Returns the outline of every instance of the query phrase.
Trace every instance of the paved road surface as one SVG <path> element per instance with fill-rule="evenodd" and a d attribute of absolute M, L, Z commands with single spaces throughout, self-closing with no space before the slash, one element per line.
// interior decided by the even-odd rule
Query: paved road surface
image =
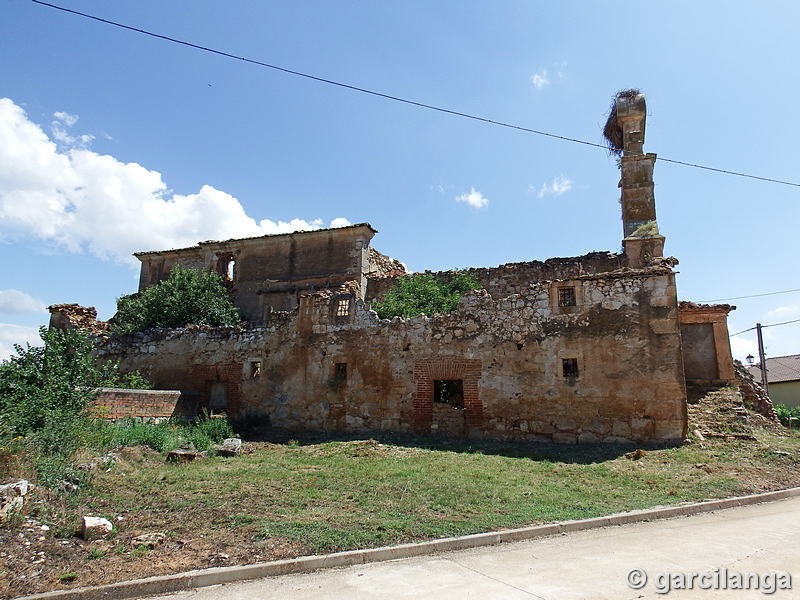
<path fill-rule="evenodd" d="M 683 518 L 583 531 L 550 538 L 428 556 L 211 587 L 160 597 L 172 600 L 402 600 L 494 600 L 542 600 L 666 598 L 691 599 L 800 598 L 800 497 Z M 759 585 L 770 585 L 769 573 L 789 573 L 793 590 L 779 589 L 767 595 L 764 589 L 713 590 L 725 580 L 735 585 L 735 574 L 749 572 L 763 575 Z M 693 589 L 672 589 L 667 593 L 657 593 L 657 582 L 665 592 L 668 583 L 658 573 L 683 574 L 688 587 L 688 572 L 708 574 L 704 579 L 693 579 Z M 644 569 L 649 579 L 642 589 L 630 589 L 625 578 L 633 568 Z M 701 584 L 713 589 L 698 589 Z"/>

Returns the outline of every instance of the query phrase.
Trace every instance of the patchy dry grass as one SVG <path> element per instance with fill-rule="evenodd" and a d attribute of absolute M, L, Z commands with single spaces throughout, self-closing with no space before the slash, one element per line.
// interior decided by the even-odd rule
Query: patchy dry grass
<path fill-rule="evenodd" d="M 607 514 L 634 509 L 736 495 L 800 485 L 800 436 L 751 415 L 750 425 L 738 421 L 732 390 L 723 390 L 690 407 L 691 431 L 700 431 L 681 447 L 633 451 L 632 447 L 535 445 L 467 440 L 443 441 L 411 437 L 348 440 L 314 437 L 286 443 L 246 443 L 246 454 L 185 464 L 166 464 L 162 455 L 140 448 L 125 449 L 112 469 L 95 473 L 91 489 L 54 508 L 53 502 L 34 506 L 35 517 L 63 535 L 74 529 L 81 514 L 103 515 L 118 527 L 112 539 L 91 544 L 45 536 L 47 560 L 34 566 L 25 562 L 35 544 L 18 556 L 7 551 L 21 530 L 28 541 L 38 536 L 32 521 L 16 530 L 0 529 L 0 572 L 0 590 L 9 596 L 226 564 L 239 564 L 325 552 L 393 544 Z M 134 544 L 133 537 L 146 532 L 165 532 L 168 540 L 150 551 Z M 77 574 L 72 584 L 59 576 L 64 573 Z"/>

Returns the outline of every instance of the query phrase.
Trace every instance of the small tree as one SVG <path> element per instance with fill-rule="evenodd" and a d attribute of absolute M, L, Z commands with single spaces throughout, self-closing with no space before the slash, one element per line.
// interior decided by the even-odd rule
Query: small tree
<path fill-rule="evenodd" d="M 175 265 L 167 279 L 138 293 L 120 297 L 117 302 L 118 312 L 111 320 L 113 331 L 124 334 L 140 331 L 154 327 L 177 328 L 188 324 L 213 326 L 234 325 L 240 321 L 238 310 L 232 303 L 220 275 Z"/>
<path fill-rule="evenodd" d="M 388 319 L 398 316 L 407 318 L 425 314 L 431 316 L 435 314 L 446 314 L 455 310 L 461 297 L 469 291 L 482 287 L 473 274 L 463 271 L 437 275 L 427 272 L 402 276 L 397 281 L 394 287 L 387 292 L 383 301 L 371 303 L 373 308 L 381 319 Z"/>
<path fill-rule="evenodd" d="M 52 485 L 67 475 L 72 469 L 72 457 L 79 448 L 86 446 L 99 431 L 96 423 L 86 415 L 86 409 L 97 396 L 97 388 L 105 386 L 126 386 L 147 384 L 138 373 L 128 376 L 119 376 L 116 363 L 109 362 L 100 367 L 95 366 L 93 351 L 95 345 L 87 332 L 40 328 L 40 336 L 45 344 L 36 347 L 15 345 L 16 355 L 0 363 L 0 446 L 6 446 L 10 441 L 23 439 L 35 459 L 35 469 L 41 483 Z"/>

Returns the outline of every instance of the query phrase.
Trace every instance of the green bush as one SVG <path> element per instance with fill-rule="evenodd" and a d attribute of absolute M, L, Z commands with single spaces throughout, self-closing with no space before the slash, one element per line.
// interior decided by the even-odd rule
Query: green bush
<path fill-rule="evenodd" d="M 213 326 L 234 325 L 240 322 L 238 310 L 232 303 L 219 275 L 175 265 L 168 278 L 138 293 L 120 297 L 117 301 L 118 313 L 110 320 L 113 331 L 122 334 L 127 334 L 155 327 L 174 328 L 183 327 L 188 324 Z"/>
<path fill-rule="evenodd" d="M 800 407 L 788 407 L 782 404 L 776 404 L 775 409 L 776 413 L 781 423 L 785 426 L 790 426 L 790 418 L 800 419 Z M 791 422 L 791 427 L 796 428 L 800 427 L 800 421 Z"/>
<path fill-rule="evenodd" d="M 381 319 L 390 319 L 396 316 L 407 318 L 424 314 L 430 316 L 449 313 L 455 310 L 461 297 L 468 292 L 482 287 L 473 274 L 463 271 L 456 271 L 448 274 L 435 274 L 428 272 L 406 275 L 399 278 L 394 287 L 387 292 L 382 302 L 374 302 L 371 306 Z"/>
<path fill-rule="evenodd" d="M 86 409 L 95 398 L 99 387 L 124 385 L 143 381 L 137 373 L 131 377 L 118 375 L 116 363 L 107 363 L 99 367 L 94 364 L 94 343 L 87 332 L 40 328 L 40 334 L 44 345 L 36 347 L 15 345 L 16 355 L 0 363 L 0 442 L 0 446 L 7 447 L 13 442 L 22 447 L 18 452 L 30 457 L 39 483 L 51 487 L 63 479 L 76 477 L 73 461 L 74 453 L 83 448 L 94 447 L 107 441 L 106 428 L 97 421 L 87 416 Z"/>

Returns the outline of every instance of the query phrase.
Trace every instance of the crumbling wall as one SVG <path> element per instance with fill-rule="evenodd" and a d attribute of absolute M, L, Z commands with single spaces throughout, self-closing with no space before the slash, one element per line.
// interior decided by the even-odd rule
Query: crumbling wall
<path fill-rule="evenodd" d="M 299 294 L 329 288 L 334 288 L 346 281 L 357 280 L 361 286 L 360 296 L 366 293 L 366 273 L 370 268 L 369 243 L 375 232 L 367 223 L 345 227 L 289 233 L 234 240 L 202 242 L 195 247 L 164 251 L 142 252 L 135 254 L 141 262 L 140 290 L 154 285 L 167 277 L 176 264 L 218 273 L 225 279 L 233 301 L 245 321 L 254 327 L 268 322 L 271 311 L 292 310 L 297 307 Z M 391 266 L 391 260 L 384 256 L 387 266 Z"/>
<path fill-rule="evenodd" d="M 744 367 L 740 361 L 734 359 L 733 364 L 736 377 L 736 382 L 745 405 L 751 408 L 763 416 L 773 421 L 778 421 L 778 419 L 772 400 L 762 386 L 756 381 L 751 373 Z"/>
<path fill-rule="evenodd" d="M 492 296 L 497 298 L 526 291 L 533 284 L 557 280 L 564 280 L 589 274 L 597 274 L 620 270 L 628 265 L 625 255 L 606 252 L 594 252 L 586 255 L 575 257 L 553 258 L 543 261 L 535 261 L 511 263 L 489 268 L 473 268 L 467 269 Z M 369 277 L 366 301 L 382 300 L 385 294 L 394 284 L 399 275 L 388 274 L 384 277 Z M 450 275 L 453 271 L 434 272 L 435 275 Z"/>
<path fill-rule="evenodd" d="M 97 333 L 103 332 L 109 329 L 109 323 L 97 320 L 97 312 L 95 307 L 84 307 L 73 302 L 72 304 L 64 304 L 52 305 L 47 308 L 51 314 L 49 328 L 67 330 L 79 330 Z"/>
<path fill-rule="evenodd" d="M 429 318 L 381 320 L 347 288 L 301 296 L 300 306 L 278 325 L 241 330 L 231 328 L 178 330 L 123 341 L 109 337 L 102 350 L 106 357 L 120 359 L 125 370 L 139 369 L 160 387 L 203 390 L 210 382 L 196 377 L 205 367 L 215 367 L 218 379 L 223 365 L 234 366 L 224 383 L 229 391 L 236 385 L 237 411 L 267 412 L 273 425 L 293 430 L 390 430 L 457 435 L 462 418 L 464 435 L 540 441 L 572 442 L 679 441 L 686 435 L 686 407 L 674 276 L 668 267 L 577 275 L 566 280 L 530 283 L 518 293 L 496 298 L 484 290 L 467 294 L 453 314 Z M 463 409 L 433 407 L 433 385 L 445 379 L 463 383 Z M 565 288 L 572 288 L 572 302 L 560 305 Z"/>

